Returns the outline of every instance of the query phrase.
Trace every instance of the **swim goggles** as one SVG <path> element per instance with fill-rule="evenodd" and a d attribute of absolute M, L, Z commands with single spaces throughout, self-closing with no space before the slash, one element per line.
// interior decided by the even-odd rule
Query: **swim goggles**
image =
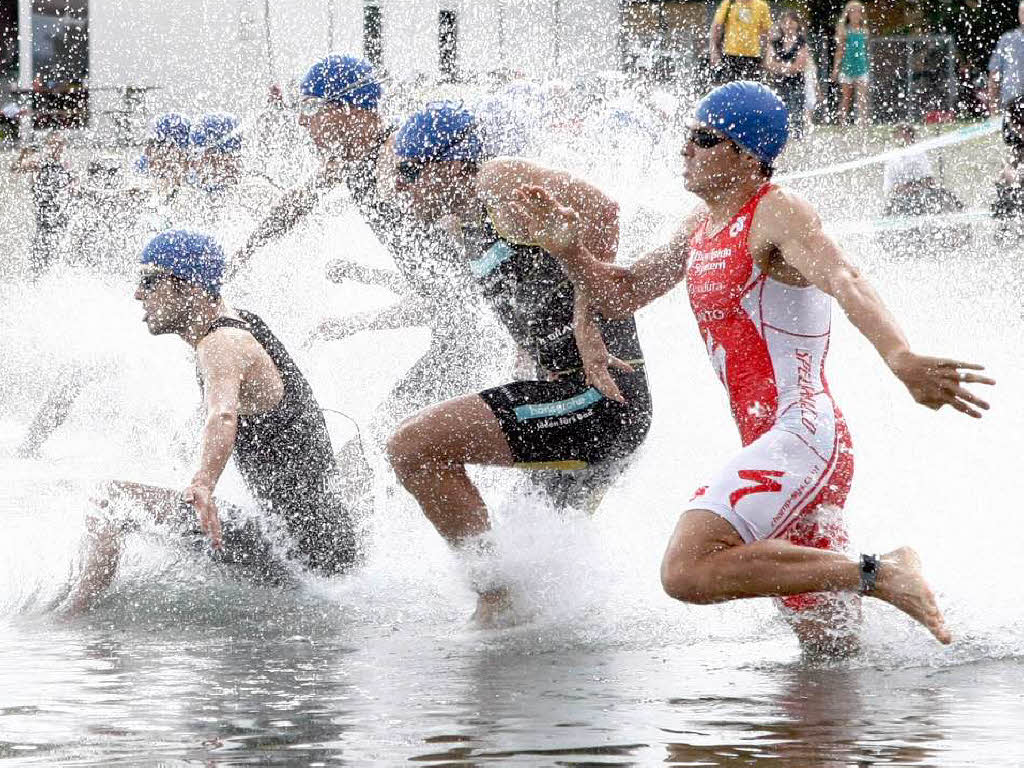
<path fill-rule="evenodd" d="M 704 149 L 711 148 L 729 139 L 725 136 L 716 133 L 710 129 L 697 127 L 688 129 L 686 136 L 686 141 Z"/>

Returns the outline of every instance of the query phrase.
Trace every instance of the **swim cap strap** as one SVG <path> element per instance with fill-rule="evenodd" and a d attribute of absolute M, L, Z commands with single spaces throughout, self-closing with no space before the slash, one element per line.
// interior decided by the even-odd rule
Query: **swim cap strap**
<path fill-rule="evenodd" d="M 860 560 L 860 594 L 865 595 L 871 594 L 876 590 L 878 572 L 880 565 L 880 560 L 876 555 L 862 554 Z"/>

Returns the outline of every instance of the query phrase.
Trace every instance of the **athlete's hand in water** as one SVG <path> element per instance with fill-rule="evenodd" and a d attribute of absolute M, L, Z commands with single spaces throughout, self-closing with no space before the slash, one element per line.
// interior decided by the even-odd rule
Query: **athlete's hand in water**
<path fill-rule="evenodd" d="M 906 350 L 891 356 L 886 361 L 894 374 L 903 382 L 917 402 L 936 411 L 944 405 L 950 405 L 957 410 L 975 418 L 980 418 L 983 410 L 989 410 L 989 404 L 964 388 L 963 384 L 974 383 L 994 385 L 994 379 L 969 372 L 985 369 L 981 365 L 940 358 L 921 356 Z"/>
<path fill-rule="evenodd" d="M 546 190 L 538 186 L 525 186 L 515 192 L 514 199 L 505 206 L 505 211 L 509 220 L 501 223 L 514 230 L 519 239 L 552 250 L 566 249 L 577 244 L 579 240 L 580 220 L 579 214 L 572 208 L 562 205 Z"/>
<path fill-rule="evenodd" d="M 214 549 L 220 549 L 222 545 L 222 531 L 217 508 L 212 495 L 212 489 L 205 486 L 194 483 L 183 491 L 181 497 L 183 501 L 190 504 L 196 509 L 201 530 L 209 537 Z"/>

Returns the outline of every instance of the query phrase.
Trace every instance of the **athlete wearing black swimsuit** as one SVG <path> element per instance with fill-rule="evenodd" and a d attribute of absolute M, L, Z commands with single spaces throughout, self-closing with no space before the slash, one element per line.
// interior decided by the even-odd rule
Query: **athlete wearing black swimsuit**
<path fill-rule="evenodd" d="M 499 235 L 486 215 L 480 224 L 463 228 L 468 252 L 474 257 L 469 266 L 483 293 L 510 334 L 544 374 L 544 379 L 511 383 L 479 393 L 499 420 L 517 465 L 540 469 L 579 469 L 606 459 L 626 457 L 641 444 L 651 424 L 652 405 L 634 318 L 598 322 L 610 354 L 633 365 L 634 373 L 613 373 L 625 399 L 624 405 L 606 398 L 586 383 L 573 331 L 574 287 L 560 263 L 543 248 L 512 243 Z"/>
<path fill-rule="evenodd" d="M 297 546 L 297 556 L 312 570 L 325 576 L 342 572 L 352 565 L 357 553 L 352 520 L 337 491 L 340 479 L 325 421 L 308 383 L 284 347 L 259 317 L 251 312 L 238 311 L 242 320 L 226 317 L 217 318 L 209 327 L 207 335 L 220 328 L 237 328 L 249 332 L 270 356 L 282 379 L 285 392 L 275 408 L 267 413 L 239 416 L 233 456 L 245 484 L 255 498 L 273 514 L 280 516 Z M 229 510 L 224 532 L 223 560 L 241 564 L 251 559 L 264 560 L 266 545 L 251 526 L 233 525 L 234 512 Z"/>

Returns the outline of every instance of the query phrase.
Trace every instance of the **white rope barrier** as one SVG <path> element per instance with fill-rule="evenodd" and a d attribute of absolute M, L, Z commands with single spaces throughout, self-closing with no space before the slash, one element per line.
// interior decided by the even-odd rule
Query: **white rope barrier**
<path fill-rule="evenodd" d="M 802 171 L 788 173 L 775 177 L 777 181 L 790 181 L 840 173 L 875 164 L 884 163 L 891 159 L 977 139 L 999 131 L 1002 123 L 997 117 L 980 124 L 963 127 L 917 143 L 871 156 L 833 165 Z"/>

